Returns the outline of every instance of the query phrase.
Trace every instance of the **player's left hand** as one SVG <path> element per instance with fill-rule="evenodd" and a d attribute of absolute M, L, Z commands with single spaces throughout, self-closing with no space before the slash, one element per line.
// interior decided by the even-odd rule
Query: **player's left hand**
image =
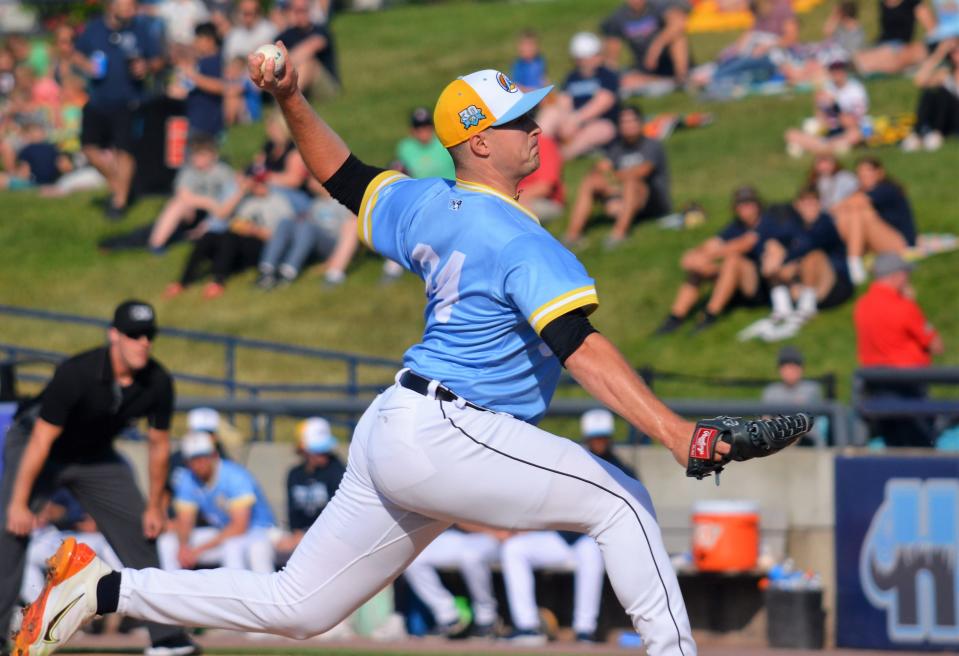
<path fill-rule="evenodd" d="M 143 514 L 142 520 L 144 536 L 148 539 L 154 539 L 158 537 L 164 528 L 165 520 L 162 510 L 154 507 L 148 507 Z"/>
<path fill-rule="evenodd" d="M 748 421 L 738 417 L 719 417 L 701 420 L 696 424 L 689 447 L 687 467 L 687 476 L 701 479 L 713 473 L 718 474 L 731 460 L 740 461 L 771 455 L 787 447 L 811 430 L 815 419 L 804 412 L 791 415 L 781 415 L 772 419 L 764 419 Z M 719 448 L 723 446 L 729 447 L 724 454 Z"/>

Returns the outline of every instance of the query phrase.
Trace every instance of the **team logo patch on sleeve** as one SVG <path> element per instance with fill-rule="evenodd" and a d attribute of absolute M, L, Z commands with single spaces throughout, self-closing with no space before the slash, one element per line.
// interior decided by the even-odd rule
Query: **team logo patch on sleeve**
<path fill-rule="evenodd" d="M 458 113 L 465 130 L 471 127 L 478 126 L 481 121 L 487 118 L 480 109 L 473 105 L 471 105 Z"/>

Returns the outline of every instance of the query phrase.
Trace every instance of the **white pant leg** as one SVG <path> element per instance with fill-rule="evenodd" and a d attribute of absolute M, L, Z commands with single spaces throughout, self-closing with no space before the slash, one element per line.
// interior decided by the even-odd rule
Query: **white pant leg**
<path fill-rule="evenodd" d="M 573 626 L 574 632 L 591 634 L 596 631 L 605 574 L 602 552 L 594 540 L 588 536 L 583 536 L 572 545 L 572 549 L 575 561 Z"/>
<path fill-rule="evenodd" d="M 265 574 L 227 569 L 167 572 L 157 569 L 122 569 L 119 612 L 145 620 L 163 623 L 273 633 L 301 639 L 329 630 L 402 572 L 421 550 L 449 525 L 447 521 L 437 520 L 403 508 L 383 497 L 371 484 L 367 468 L 369 438 L 385 395 L 381 395 L 359 421 L 351 446 L 348 469 L 338 492 L 305 536 L 281 572 Z M 407 466 L 405 460 L 395 464 L 400 468 Z"/>
<path fill-rule="evenodd" d="M 490 535 L 482 533 L 467 533 L 462 535 L 462 549 L 460 553 L 460 569 L 473 603 L 472 606 L 475 623 L 481 625 L 493 625 L 497 619 L 497 602 L 493 591 L 491 563 L 496 560 L 499 550 L 499 541 Z"/>
<path fill-rule="evenodd" d="M 458 552 L 461 546 L 461 534 L 457 531 L 445 531 L 424 549 L 404 572 L 404 576 L 414 592 L 429 608 L 438 624 L 449 624 L 458 620 L 459 616 L 453 595 L 442 583 L 436 568 L 454 566 L 458 560 Z"/>
<path fill-rule="evenodd" d="M 46 562 L 57 550 L 65 535 L 51 525 L 32 531 L 27 549 L 24 567 L 24 574 L 21 582 L 20 595 L 22 599 L 33 600 L 38 597 L 45 583 Z"/>
<path fill-rule="evenodd" d="M 257 528 L 249 531 L 247 535 L 247 556 L 248 566 L 251 571 L 268 574 L 276 571 L 275 560 L 275 549 L 269 533 L 268 529 Z"/>
<path fill-rule="evenodd" d="M 679 586 L 665 549 L 646 488 L 612 466 L 592 456 L 579 445 L 504 415 L 458 407 L 453 403 L 432 400 L 396 386 L 384 393 L 370 437 L 369 469 L 375 489 L 398 505 L 422 514 L 448 520 L 479 523 L 509 529 L 565 529 L 586 532 L 599 543 L 613 588 L 651 655 L 694 656 L 696 650 Z"/>
<path fill-rule="evenodd" d="M 516 535 L 504 541 L 501 551 L 501 565 L 513 626 L 520 630 L 537 630 L 539 626 L 539 618 L 535 592 L 534 569 L 546 567 L 557 567 L 571 564 L 573 554 L 568 544 L 555 531 L 538 531 Z"/>
<path fill-rule="evenodd" d="M 160 568 L 166 571 L 172 571 L 181 569 L 179 561 L 177 556 L 179 547 L 179 541 L 175 533 L 169 531 L 162 534 L 157 538 L 156 543 Z"/>

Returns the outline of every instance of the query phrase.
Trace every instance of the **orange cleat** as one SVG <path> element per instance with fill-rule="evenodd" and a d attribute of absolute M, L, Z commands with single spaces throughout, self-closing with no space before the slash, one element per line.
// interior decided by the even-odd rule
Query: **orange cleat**
<path fill-rule="evenodd" d="M 54 555 L 49 559 L 45 586 L 36 600 L 24 608 L 21 626 L 13 639 L 13 656 L 44 656 L 51 654 L 68 641 L 80 627 L 95 616 L 97 604 L 96 588 L 100 579 L 112 571 L 87 545 L 79 543 L 71 536 L 65 540 Z"/>

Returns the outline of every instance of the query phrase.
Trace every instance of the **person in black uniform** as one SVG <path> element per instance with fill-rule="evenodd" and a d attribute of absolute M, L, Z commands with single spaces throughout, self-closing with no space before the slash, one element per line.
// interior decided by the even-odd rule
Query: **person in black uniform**
<path fill-rule="evenodd" d="M 299 449 L 303 456 L 303 462 L 290 470 L 287 479 L 288 516 L 290 536 L 278 546 L 278 551 L 291 552 L 331 499 L 338 488 L 346 469 L 334 451 L 337 441 L 331 432 L 329 423 L 324 418 L 314 417 L 301 422 L 298 428 Z"/>
<path fill-rule="evenodd" d="M 160 566 L 154 541 L 163 528 L 165 516 L 162 500 L 169 458 L 169 432 L 174 401 L 174 386 L 169 372 L 149 355 L 157 329 L 154 309 L 147 303 L 130 299 L 116 307 L 107 345 L 80 353 L 62 362 L 39 397 L 23 405 L 5 437 L 0 497 L 0 628 L 9 626 L 21 581 L 29 535 L 37 523 L 36 513 L 55 490 L 62 486 L 70 491 L 93 518 L 125 566 L 140 568 Z M 149 423 L 149 497 L 145 503 L 129 465 L 113 448 L 114 437 L 134 421 L 145 417 Z M 199 653 L 199 649 L 180 628 L 148 624 L 152 646 L 145 651 L 146 656 L 182 656 Z"/>

